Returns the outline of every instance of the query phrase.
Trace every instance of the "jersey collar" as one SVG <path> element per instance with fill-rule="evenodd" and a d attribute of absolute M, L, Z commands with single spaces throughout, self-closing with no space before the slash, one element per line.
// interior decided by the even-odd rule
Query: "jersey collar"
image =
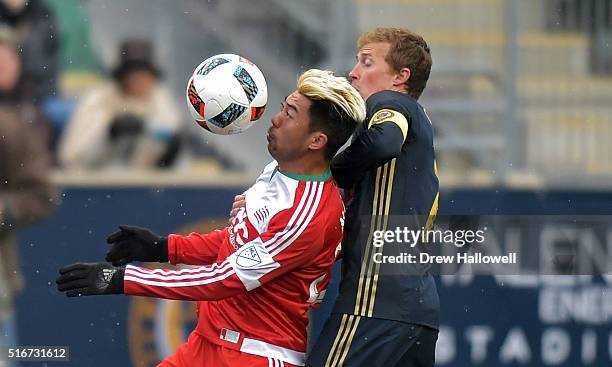
<path fill-rule="evenodd" d="M 325 171 L 322 175 L 305 175 L 295 174 L 286 172 L 282 172 L 278 169 L 278 165 L 275 170 L 275 173 L 278 172 L 283 175 L 292 179 L 299 181 L 327 181 L 331 176 L 331 172 L 329 169 Z"/>

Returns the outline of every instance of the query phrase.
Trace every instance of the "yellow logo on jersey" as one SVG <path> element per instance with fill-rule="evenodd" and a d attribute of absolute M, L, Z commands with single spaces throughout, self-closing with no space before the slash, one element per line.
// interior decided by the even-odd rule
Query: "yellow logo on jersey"
<path fill-rule="evenodd" d="M 372 125 L 379 124 L 385 122 L 391 122 L 395 124 L 399 127 L 401 131 L 403 136 L 403 140 L 405 141 L 407 136 L 408 130 L 408 122 L 405 116 L 402 114 L 400 112 L 388 109 L 382 109 L 377 111 L 374 115 L 370 120 L 368 127 L 369 129 Z"/>
<path fill-rule="evenodd" d="M 384 120 L 392 118 L 395 114 L 393 111 L 385 109 L 379 111 L 373 116 L 372 123 L 377 123 L 381 122 Z"/>

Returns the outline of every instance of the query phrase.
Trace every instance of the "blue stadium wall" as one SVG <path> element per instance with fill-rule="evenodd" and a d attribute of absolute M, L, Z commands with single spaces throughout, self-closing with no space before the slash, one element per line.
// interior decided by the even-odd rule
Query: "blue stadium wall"
<path fill-rule="evenodd" d="M 106 251 L 105 237 L 123 223 L 146 226 L 163 233 L 223 227 L 234 195 L 244 189 L 239 187 L 171 188 L 73 188 L 64 190 L 61 205 L 49 219 L 20 233 L 21 262 L 27 285 L 17 303 L 19 345 L 66 345 L 70 347 L 70 362 L 61 364 L 68 366 L 152 366 L 173 350 L 195 325 L 194 307 L 188 303 L 122 296 L 69 299 L 57 292 L 54 282 L 59 266 L 78 261 L 94 262 L 103 259 Z M 443 336 L 438 343 L 439 366 L 516 366 L 520 365 L 545 366 L 612 365 L 612 286 L 603 279 L 593 278 L 572 285 L 544 284 L 537 276 L 522 284 L 508 282 L 492 276 L 480 276 L 469 279 L 443 278 L 438 282 L 442 307 Z M 500 189 L 452 189 L 441 193 L 440 214 L 553 214 L 557 215 L 612 214 L 612 192 L 568 191 L 515 191 Z M 324 304 L 313 316 L 312 335 L 317 335 L 328 312 L 337 286 L 338 268 Z M 559 299 L 570 299 L 577 303 L 572 312 L 555 311 L 552 320 L 548 309 Z"/>

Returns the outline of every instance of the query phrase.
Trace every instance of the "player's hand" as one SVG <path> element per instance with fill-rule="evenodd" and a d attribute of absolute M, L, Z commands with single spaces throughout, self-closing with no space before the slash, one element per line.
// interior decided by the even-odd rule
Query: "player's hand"
<path fill-rule="evenodd" d="M 231 223 L 236 216 L 240 209 L 246 206 L 245 194 L 235 195 L 234 201 L 230 213 L 229 223 Z"/>
<path fill-rule="evenodd" d="M 147 229 L 133 226 L 121 225 L 120 230 L 110 235 L 107 239 L 107 243 L 111 245 L 110 249 L 106 256 L 106 260 L 117 266 L 121 266 L 133 261 L 160 262 L 168 262 L 168 241 L 166 237 L 159 236 Z"/>
<path fill-rule="evenodd" d="M 76 297 L 94 295 L 117 294 L 124 294 L 124 288 L 123 283 L 125 269 L 112 266 L 106 263 L 76 263 L 64 267 L 59 270 L 60 275 L 56 280 L 59 292 L 66 292 L 66 296 L 71 297 Z"/>

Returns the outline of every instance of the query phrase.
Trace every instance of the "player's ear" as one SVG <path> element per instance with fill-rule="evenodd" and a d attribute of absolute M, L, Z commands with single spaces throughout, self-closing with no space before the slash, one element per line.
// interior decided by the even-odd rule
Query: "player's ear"
<path fill-rule="evenodd" d="M 397 72 L 393 80 L 393 85 L 396 86 L 400 86 L 406 83 L 409 79 L 411 75 L 411 72 L 409 68 L 405 67 L 404 67 Z"/>
<path fill-rule="evenodd" d="M 326 145 L 328 141 L 328 138 L 326 134 L 322 132 L 318 131 L 313 133 L 312 132 L 312 136 L 310 144 L 309 143 L 308 148 L 312 150 L 316 150 L 323 149 Z"/>

